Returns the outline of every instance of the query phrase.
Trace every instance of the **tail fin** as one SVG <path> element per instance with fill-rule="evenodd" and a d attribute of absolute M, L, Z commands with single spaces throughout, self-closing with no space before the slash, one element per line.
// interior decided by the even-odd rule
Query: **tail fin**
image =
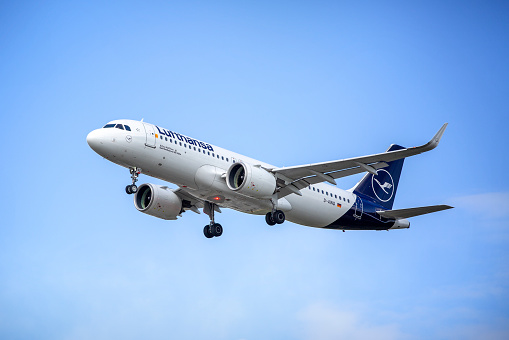
<path fill-rule="evenodd" d="M 393 205 L 403 165 L 404 161 L 404 158 L 390 162 L 387 162 L 388 166 L 377 170 L 376 176 L 368 172 L 357 185 L 353 189 L 353 193 L 374 202 L 387 210 L 391 210 Z M 404 147 L 392 144 L 387 151 L 392 151 L 404 149 Z"/>

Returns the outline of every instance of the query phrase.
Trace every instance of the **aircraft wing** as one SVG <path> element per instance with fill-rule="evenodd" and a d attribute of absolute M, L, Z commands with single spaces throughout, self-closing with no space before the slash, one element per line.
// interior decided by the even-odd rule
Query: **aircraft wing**
<path fill-rule="evenodd" d="M 376 175 L 376 170 L 380 168 L 386 167 L 388 162 L 412 156 L 434 149 L 439 143 L 448 124 L 446 122 L 431 140 L 424 145 L 365 156 L 333 161 L 296 166 L 267 169 L 283 182 L 278 197 L 280 198 L 292 193 L 300 194 L 300 190 L 310 185 L 326 181 L 332 184 L 336 185 L 335 179 L 367 171 Z"/>
<path fill-rule="evenodd" d="M 447 205 L 436 205 L 434 206 L 429 206 L 413 208 L 394 210 L 378 211 L 377 213 L 381 216 L 387 218 L 397 219 L 408 218 L 422 215 L 449 209 L 454 208 Z"/>

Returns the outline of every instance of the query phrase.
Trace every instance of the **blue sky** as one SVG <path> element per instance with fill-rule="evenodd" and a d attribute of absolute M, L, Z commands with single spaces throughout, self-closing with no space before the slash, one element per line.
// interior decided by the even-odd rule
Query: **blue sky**
<path fill-rule="evenodd" d="M 0 210 L 0 337 L 12 339 L 340 339 L 507 339 L 509 335 L 509 196 L 507 143 L 509 102 L 509 7 L 503 1 L 343 2 L 281 2 L 61 1 L 4 1 L 0 3 L 0 111 L 3 123 L 0 138 L 3 180 Z M 455 205 L 454 210 L 413 218 L 411 229 L 391 232 L 342 232 L 314 229 L 288 223 L 269 229 L 263 218 L 226 210 L 216 218 L 226 228 L 222 238 L 208 240 L 201 234 L 208 217 L 188 212 L 180 221 L 163 221 L 137 212 L 123 188 L 129 181 L 129 172 L 97 156 L 84 141 L 88 132 L 118 118 L 141 119 L 282 167 L 382 152 L 392 143 L 413 146 L 427 142 L 445 121 L 450 124 L 437 150 L 406 160 L 394 208 L 439 204 Z M 337 183 L 342 188 L 351 188 L 361 177 L 353 176 Z M 140 182 L 160 182 L 142 175 Z"/>

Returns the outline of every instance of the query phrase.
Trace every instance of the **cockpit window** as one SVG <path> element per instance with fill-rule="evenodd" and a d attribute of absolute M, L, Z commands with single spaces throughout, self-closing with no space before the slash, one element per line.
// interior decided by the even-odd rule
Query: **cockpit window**
<path fill-rule="evenodd" d="M 125 130 L 130 131 L 131 131 L 131 129 L 128 125 L 124 125 L 125 129 Z"/>
<path fill-rule="evenodd" d="M 115 127 L 115 124 L 108 124 L 103 127 L 104 128 L 111 128 Z"/>
<path fill-rule="evenodd" d="M 124 129 L 122 124 L 116 124 L 115 128 L 121 129 L 124 130 Z"/>

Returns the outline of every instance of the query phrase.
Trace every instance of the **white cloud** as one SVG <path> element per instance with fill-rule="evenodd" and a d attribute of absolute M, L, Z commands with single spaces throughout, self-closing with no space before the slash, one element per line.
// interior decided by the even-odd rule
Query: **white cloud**
<path fill-rule="evenodd" d="M 453 206 L 464 209 L 471 213 L 480 215 L 484 218 L 493 219 L 505 217 L 509 217 L 509 192 L 501 192 L 497 193 L 487 193 L 454 198 L 452 201 Z"/>
<path fill-rule="evenodd" d="M 483 237 L 497 243 L 509 241 L 509 192 L 499 192 L 497 193 L 488 193 L 458 197 L 451 200 L 451 204 L 457 208 L 462 215 L 467 216 L 472 223 L 474 223 L 476 228 L 481 226 L 483 233 Z"/>
<path fill-rule="evenodd" d="M 405 337 L 401 332 L 397 324 L 373 325 L 363 317 L 360 313 L 353 311 L 348 311 L 339 309 L 327 303 L 315 303 L 307 307 L 299 312 L 298 317 L 303 323 L 304 331 L 304 339 L 322 340 L 337 339 L 349 339 L 353 340 L 370 339 L 386 340 L 401 339 Z"/>

